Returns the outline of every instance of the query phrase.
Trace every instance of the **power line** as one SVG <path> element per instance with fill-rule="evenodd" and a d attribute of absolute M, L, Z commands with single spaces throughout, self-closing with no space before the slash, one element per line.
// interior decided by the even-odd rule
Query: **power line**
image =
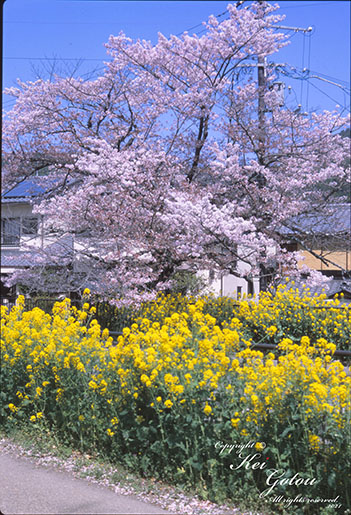
<path fill-rule="evenodd" d="M 194 29 L 203 25 L 203 22 L 201 22 L 196 25 L 185 30 L 177 34 L 176 33 L 176 37 L 180 36 L 181 35 L 185 33 L 183 32 L 188 32 Z M 229 12 L 225 11 L 224 12 L 217 15 L 215 17 L 218 19 L 228 13 Z"/>
<path fill-rule="evenodd" d="M 309 7 L 313 7 L 317 6 L 319 7 L 322 5 L 335 4 L 335 2 L 333 1 L 322 1 L 324 2 L 319 1 L 314 3 L 306 4 L 299 1 L 300 2 L 296 2 L 300 5 L 284 6 L 280 6 L 282 10 L 294 8 Z"/>
<path fill-rule="evenodd" d="M 291 77 L 293 78 L 301 80 L 305 80 L 316 79 L 327 83 L 339 88 L 340 89 L 344 92 L 349 92 L 350 88 L 349 87 L 345 85 L 339 84 L 335 82 L 318 75 L 310 75 L 311 71 L 307 68 L 299 69 L 294 67 L 290 67 L 292 71 L 297 73 L 299 75 L 296 77 Z M 319 72 L 315 72 L 313 73 L 317 73 Z"/>
<path fill-rule="evenodd" d="M 329 95 L 319 88 L 314 84 L 311 82 L 310 81 L 310 85 L 319 91 L 324 95 L 330 99 L 334 102 L 336 102 L 336 104 L 340 105 L 340 102 Z M 348 107 L 344 105 L 342 107 L 346 109 Z"/>
<path fill-rule="evenodd" d="M 312 77 L 306 76 L 298 75 L 295 76 L 295 77 L 290 74 L 285 70 L 281 69 L 281 72 L 285 75 L 293 79 L 305 81 L 308 80 L 311 86 L 318 90 L 319 91 L 324 95 L 337 104 L 341 105 L 341 102 L 332 97 L 326 93 L 321 89 L 311 82 Z M 347 106 L 343 105 L 343 108 L 347 109 Z M 341 88 L 343 89 L 341 90 L 345 92 L 345 88 Z M 295 68 L 294 71 L 298 72 Z M 314 78 L 319 78 L 317 77 L 313 77 Z"/>
<path fill-rule="evenodd" d="M 176 37 L 180 36 L 186 32 L 187 32 L 203 25 L 204 22 L 202 22 L 198 24 L 177 34 L 176 33 Z M 214 16 L 218 19 L 223 16 L 228 15 L 228 11 L 227 10 L 217 15 Z M 248 0 L 239 0 L 236 2 L 236 6 L 237 8 L 239 7 L 247 1 Z M 197 35 L 198 35 L 204 32 L 207 29 L 202 29 L 201 31 L 194 33 Z"/>
<path fill-rule="evenodd" d="M 71 22 L 57 21 L 43 22 L 37 21 L 36 20 L 35 25 L 87 25 L 111 24 L 119 24 L 122 22 L 118 21 L 109 21 L 83 22 L 77 21 Z M 33 21 L 4 21 L 4 24 L 29 24 L 33 25 Z"/>
<path fill-rule="evenodd" d="M 113 60 L 114 59 L 104 58 L 99 58 L 71 57 L 67 58 L 59 57 L 3 57 L 4 60 L 45 60 L 76 61 L 83 61 L 81 60 L 88 61 L 100 61 L 98 62 L 105 61 L 112 62 Z"/>
<path fill-rule="evenodd" d="M 325 74 L 324 73 L 313 70 L 309 70 L 311 73 L 316 74 L 327 79 L 328 79 L 339 82 L 340 83 L 344 83 L 346 87 L 347 86 L 350 85 L 350 82 L 346 81 L 343 80 L 329 75 Z"/>
<path fill-rule="evenodd" d="M 112 62 L 113 58 L 68 57 L 70 58 L 58 57 L 26 57 L 22 56 L 16 57 L 9 56 L 2 59 L 7 60 L 18 60 L 41 61 L 72 61 L 84 63 L 84 61 L 97 62 Z M 305 50 L 305 38 L 307 32 L 312 32 L 312 26 L 306 29 L 295 27 L 272 26 L 274 28 L 284 30 L 286 35 L 291 31 L 293 31 L 290 40 L 299 32 L 304 32 L 303 47 L 303 54 L 302 58 L 303 62 L 303 67 L 302 72 L 309 71 L 304 68 Z M 334 78 L 325 74 L 319 73 L 320 77 L 316 76 L 299 76 L 294 78 L 301 80 L 301 102 L 302 104 L 303 86 L 303 81 L 307 79 L 307 105 L 308 103 L 308 89 L 312 78 L 323 80 L 323 75 L 324 75 L 326 83 L 331 81 L 327 79 L 338 80 L 346 85 L 350 84 L 345 81 Z M 180 33 L 176 34 L 177 37 L 183 34 L 203 25 L 202 22 Z M 310 84 L 326 96 L 335 102 L 339 103 L 314 84 Z M 308 60 L 308 69 L 310 64 L 311 42 L 311 38 L 309 39 Z M 38 22 L 43 24 L 50 23 L 76 24 L 75 22 Z M 218 19 L 228 14 L 229 13 L 225 11 L 215 16 Z M 334 86 L 338 86 L 345 92 L 346 87 L 344 87 L 340 84 L 332 83 Z M 204 28 L 196 33 L 198 35 L 205 32 L 206 28 Z M 95 22 L 76 22 L 80 24 L 92 24 Z M 238 8 L 246 0 L 237 2 Z M 9 23 L 28 23 L 26 22 L 20 22 L 10 21 Z M 309 6 L 317 5 L 317 3 L 313 4 L 304 4 L 303 6 L 311 5 Z M 284 8 L 293 8 L 298 6 L 288 6 Z M 325 4 L 331 4 L 334 2 L 322 2 Z M 98 69 L 99 70 L 105 69 L 103 67 Z M 96 69 L 92 71 L 96 73 Z M 319 72 L 311 72 L 315 74 Z M 106 23 L 104 22 L 96 22 L 99 23 Z M 298 72 L 296 68 L 293 69 Z"/>

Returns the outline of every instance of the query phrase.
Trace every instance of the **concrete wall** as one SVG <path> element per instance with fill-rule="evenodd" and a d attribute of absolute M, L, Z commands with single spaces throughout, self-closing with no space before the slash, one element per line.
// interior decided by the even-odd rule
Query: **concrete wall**
<path fill-rule="evenodd" d="M 205 281 L 208 285 L 208 291 L 217 296 L 226 296 L 234 298 L 238 298 L 249 294 L 249 285 L 248 281 L 241 277 L 238 277 L 231 274 L 217 274 L 215 277 L 209 270 L 204 270 L 197 273 L 197 275 Z M 259 278 L 253 280 L 253 293 L 257 295 L 259 292 Z"/>

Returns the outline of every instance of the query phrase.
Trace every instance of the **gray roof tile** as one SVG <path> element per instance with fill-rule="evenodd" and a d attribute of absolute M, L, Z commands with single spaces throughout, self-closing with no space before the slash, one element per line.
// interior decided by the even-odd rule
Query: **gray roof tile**
<path fill-rule="evenodd" d="M 282 226 L 279 231 L 281 235 L 292 236 L 297 232 L 307 235 L 335 235 L 345 233 L 351 233 L 351 204 L 336 204 L 329 207 L 324 212 L 316 213 L 309 213 L 291 218 L 292 219 L 286 221 L 283 227 Z"/>

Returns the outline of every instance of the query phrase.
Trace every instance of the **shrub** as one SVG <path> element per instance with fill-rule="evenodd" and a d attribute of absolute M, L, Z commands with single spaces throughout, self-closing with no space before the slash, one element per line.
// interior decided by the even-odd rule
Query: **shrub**
<path fill-rule="evenodd" d="M 350 508 L 351 479 L 347 471 L 351 470 L 350 416 L 351 412 L 350 377 L 346 375 L 343 365 L 333 358 L 336 346 L 329 331 L 333 324 L 347 324 L 336 309 L 325 314 L 327 334 L 287 338 L 283 320 L 292 317 L 284 311 L 288 305 L 293 306 L 294 292 L 282 293 L 280 297 L 263 296 L 262 305 L 243 301 L 233 304 L 233 316 L 229 319 L 231 301 L 177 297 L 163 297 L 143 307 L 143 312 L 113 345 L 107 329 L 102 330 L 94 318 L 95 308 L 85 303 L 81 311 L 71 307 L 68 300 L 55 304 L 51 315 L 40 310 L 24 311 L 23 298 L 10 313 L 2 309 L 2 394 L 1 423 L 9 430 L 13 424 L 51 428 L 60 437 L 82 450 L 94 450 L 137 470 L 144 475 L 153 475 L 172 482 L 197 488 L 205 498 L 220 501 L 229 498 L 237 502 L 256 498 L 257 504 L 272 503 L 276 512 L 283 511 L 284 501 L 273 501 L 280 496 L 291 498 L 301 495 L 310 499 L 337 499 L 344 509 Z M 267 338 L 278 342 L 279 357 L 255 351 L 253 335 L 258 328 L 257 338 Z M 295 502 L 294 513 L 315 513 L 316 504 Z M 224 310 L 226 314 L 221 325 L 207 311 L 220 315 Z M 313 315 L 312 307 L 301 311 L 305 318 Z M 302 321 L 301 327 L 313 327 L 313 322 Z M 340 325 L 334 336 L 340 342 Z"/>

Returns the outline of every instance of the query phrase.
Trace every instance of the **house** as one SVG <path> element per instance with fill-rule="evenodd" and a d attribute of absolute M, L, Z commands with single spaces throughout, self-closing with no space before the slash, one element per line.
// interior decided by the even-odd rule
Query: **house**
<path fill-rule="evenodd" d="M 238 298 L 250 295 L 257 295 L 260 290 L 260 282 L 259 277 L 255 278 L 248 278 L 247 276 L 250 271 L 250 267 L 243 262 L 239 261 L 237 265 L 238 271 L 238 276 L 228 273 L 219 273 L 215 274 L 212 270 L 204 270 L 196 274 L 208 285 L 208 290 L 216 296 L 225 296 Z"/>
<path fill-rule="evenodd" d="M 2 194 L 1 203 L 1 303 L 13 303 L 18 294 L 17 286 L 7 287 L 6 280 L 16 272 L 45 263 L 47 267 L 57 265 L 57 258 L 61 261 L 62 266 L 66 266 L 72 258 L 73 242 L 72 238 L 67 236 L 59 238 L 53 234 L 49 234 L 45 226 L 44 216 L 33 213 L 33 205 L 45 192 L 46 188 L 41 178 L 35 177 L 23 181 L 16 186 Z M 54 254 L 56 258 L 56 263 L 49 262 Z"/>
<path fill-rule="evenodd" d="M 285 238 L 287 251 L 298 251 L 304 259 L 299 262 L 299 267 L 307 266 L 309 268 L 320 272 L 331 279 L 325 286 L 327 296 L 331 298 L 340 293 L 344 295 L 345 300 L 351 299 L 351 204 L 340 203 L 331 205 L 323 209 L 294 217 L 286 222 L 279 232 Z M 315 288 L 312 293 L 318 294 L 322 292 Z"/>
<path fill-rule="evenodd" d="M 327 276 L 332 276 L 336 278 L 342 278 L 345 274 L 349 275 L 351 271 L 351 204 L 335 204 L 330 206 L 323 211 L 308 213 L 304 215 L 300 215 L 286 222 L 285 226 L 279 231 L 285 238 L 286 242 L 286 246 L 289 251 L 298 251 L 305 259 L 299 266 L 307 265 L 310 268 L 321 272 Z"/>
<path fill-rule="evenodd" d="M 65 293 L 77 291 L 77 279 L 82 278 L 81 289 L 85 288 L 88 275 L 89 285 L 94 283 L 94 274 L 92 269 L 87 276 L 83 260 L 73 259 L 74 251 L 86 248 L 93 250 L 90 238 L 80 237 L 76 242 L 70 234 L 58 236 L 49 232 L 42 215 L 33 214 L 33 206 L 51 185 L 40 177 L 33 177 L 23 181 L 2 195 L 1 204 L 1 300 L 13 301 L 18 293 L 16 287 L 9 288 L 5 283 L 7 278 L 12 274 L 30 267 L 38 266 L 38 273 L 48 272 L 53 267 L 56 272 L 60 269 L 65 286 L 62 292 L 50 290 L 50 278 L 48 274 L 48 293 Z M 329 284 L 330 296 L 343 292 L 346 298 L 351 297 L 351 204 L 334 204 L 324 211 L 307 213 L 288 220 L 280 230 L 280 234 L 285 240 L 288 251 L 298 251 L 304 258 L 299 267 L 305 265 L 333 279 Z M 260 278 L 251 278 L 249 265 L 238 259 L 235 265 L 239 276 L 228 273 L 220 273 L 209 270 L 200 271 L 196 274 L 208 285 L 207 289 L 216 295 L 236 297 L 260 293 Z M 98 256 L 98 249 L 96 241 L 94 247 Z"/>
<path fill-rule="evenodd" d="M 68 234 L 58 237 L 48 232 L 43 216 L 33 213 L 33 206 L 45 193 L 46 189 L 42 177 L 33 177 L 24 181 L 3 194 L 1 200 L 1 302 L 13 303 L 18 294 L 18 287 L 14 286 L 10 288 L 4 284 L 11 274 L 37 266 L 38 274 L 44 274 L 44 269 L 49 270 L 53 266 L 57 272 L 57 267 L 61 266 L 61 272 L 64 277 L 63 283 L 67 286 L 79 277 L 80 273 L 87 281 L 87 276 L 83 261 L 79 259 L 73 259 L 74 250 L 80 251 L 85 248 L 92 247 L 87 238 L 81 237 L 75 241 L 72 236 Z M 259 279 L 253 280 L 243 277 L 250 272 L 247 266 L 239 260 L 237 266 L 242 277 L 238 277 L 228 273 L 216 274 L 212 271 L 200 271 L 197 275 L 201 277 L 208 286 L 208 290 L 217 295 L 221 295 L 238 297 L 259 292 Z M 90 273 L 89 281 L 84 284 L 89 286 L 94 283 L 94 274 Z M 47 293 L 53 294 L 53 291 L 49 291 L 50 281 L 48 281 Z M 94 247 L 98 255 L 99 253 L 96 241 Z M 76 285 L 72 286 L 73 292 Z M 53 263 L 53 255 L 56 258 Z"/>
<path fill-rule="evenodd" d="M 32 253 L 43 246 L 42 238 L 43 230 L 42 226 L 43 222 L 40 216 L 33 215 L 32 208 L 32 199 L 42 192 L 42 188 L 33 181 L 25 181 L 3 194 L 1 198 L 1 301 L 13 301 L 17 294 L 15 286 L 9 288 L 4 284 L 7 278 L 16 271 L 30 265 L 34 257 Z"/>

